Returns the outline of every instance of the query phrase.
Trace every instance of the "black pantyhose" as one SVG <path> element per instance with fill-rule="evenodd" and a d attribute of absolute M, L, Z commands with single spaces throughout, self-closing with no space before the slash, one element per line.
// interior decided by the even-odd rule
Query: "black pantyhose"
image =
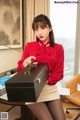
<path fill-rule="evenodd" d="M 54 119 L 55 120 L 66 120 L 65 115 L 63 109 L 62 104 L 60 99 L 58 99 L 53 101 L 47 102 L 47 104 L 48 108 L 51 114 Z"/>
<path fill-rule="evenodd" d="M 62 100 L 58 99 L 56 100 L 50 101 L 45 103 L 41 103 L 31 104 L 27 105 L 29 108 L 37 118 L 39 120 L 66 120 L 62 106 L 61 101 Z"/>

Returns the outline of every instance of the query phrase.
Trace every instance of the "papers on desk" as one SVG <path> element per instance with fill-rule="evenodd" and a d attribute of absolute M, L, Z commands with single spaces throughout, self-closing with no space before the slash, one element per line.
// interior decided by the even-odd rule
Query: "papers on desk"
<path fill-rule="evenodd" d="M 66 88 L 58 88 L 58 91 L 60 95 L 70 95 L 70 89 Z"/>
<path fill-rule="evenodd" d="M 5 82 L 12 77 L 10 76 L 4 76 L 0 78 L 0 86 L 5 86 Z"/>
<path fill-rule="evenodd" d="M 7 95 L 6 93 L 0 96 L 1 99 L 8 100 Z"/>
<path fill-rule="evenodd" d="M 77 91 L 80 91 L 80 83 L 78 83 L 77 86 Z"/>
<path fill-rule="evenodd" d="M 68 88 L 62 87 L 61 83 L 59 82 L 57 82 L 56 86 L 57 86 L 59 94 L 62 95 L 70 95 L 70 89 Z"/>
<path fill-rule="evenodd" d="M 11 78 L 11 76 L 4 76 L 0 78 L 0 96 L 4 94 L 5 92 L 6 94 L 5 86 L 5 82 Z"/>

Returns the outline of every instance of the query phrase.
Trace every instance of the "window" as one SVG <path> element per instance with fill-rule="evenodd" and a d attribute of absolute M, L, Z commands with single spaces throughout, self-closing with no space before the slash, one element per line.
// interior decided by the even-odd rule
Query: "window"
<path fill-rule="evenodd" d="M 79 3 L 56 3 L 60 0 L 56 1 L 50 0 L 50 17 L 52 25 L 55 38 L 55 41 L 62 44 L 64 48 L 65 56 L 65 67 L 64 78 L 65 80 L 69 80 L 74 74 L 74 65 L 75 49 L 75 44 L 76 28 L 76 21 L 77 5 Z"/>

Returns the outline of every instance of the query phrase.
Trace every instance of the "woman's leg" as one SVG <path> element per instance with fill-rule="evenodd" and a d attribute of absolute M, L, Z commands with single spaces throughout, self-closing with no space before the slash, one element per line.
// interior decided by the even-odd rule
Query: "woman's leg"
<path fill-rule="evenodd" d="M 44 103 L 37 103 L 35 104 L 31 104 L 27 105 L 29 108 L 37 118 L 39 120 L 54 120 L 51 115 L 48 109 L 46 104 Z"/>
<path fill-rule="evenodd" d="M 65 115 L 63 109 L 62 104 L 60 99 L 58 99 L 51 101 L 47 102 L 48 107 L 51 113 L 51 114 L 55 120 L 66 120 Z"/>

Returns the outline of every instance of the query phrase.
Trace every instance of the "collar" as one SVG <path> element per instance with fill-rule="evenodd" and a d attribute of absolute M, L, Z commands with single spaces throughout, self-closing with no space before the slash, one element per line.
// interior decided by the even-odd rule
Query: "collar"
<path fill-rule="evenodd" d="M 50 39 L 45 45 L 40 39 L 38 42 L 40 46 L 46 46 L 46 47 L 50 46 Z"/>

